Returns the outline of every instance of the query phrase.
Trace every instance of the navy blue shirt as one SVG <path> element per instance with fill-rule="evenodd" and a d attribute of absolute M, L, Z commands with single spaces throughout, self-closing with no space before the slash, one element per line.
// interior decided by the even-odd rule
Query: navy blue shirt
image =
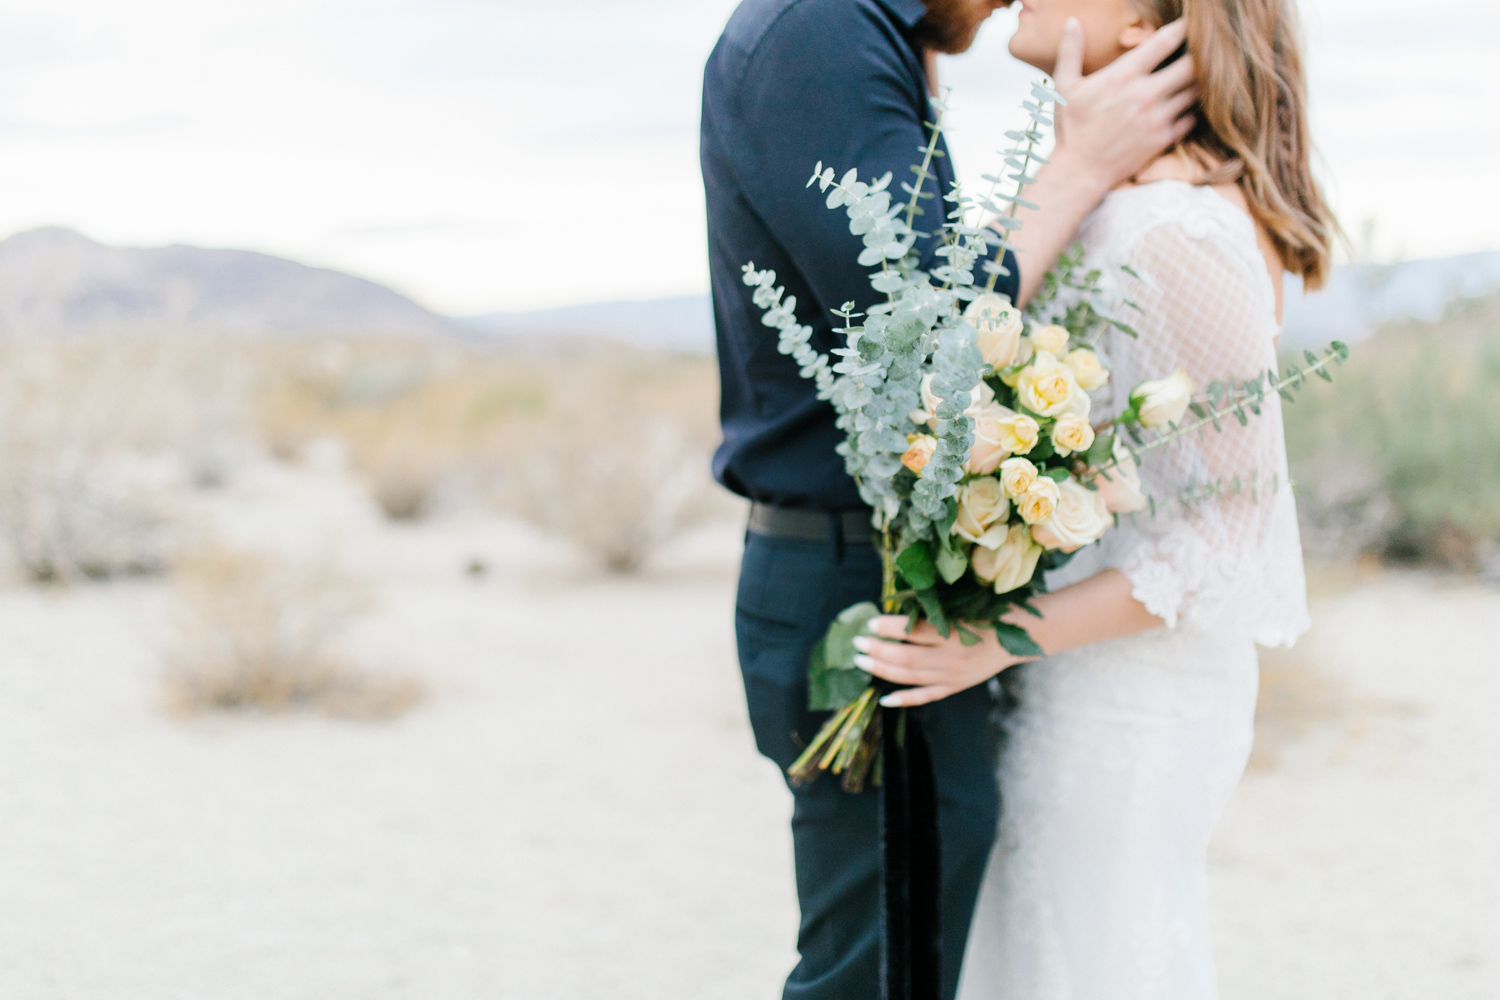
<path fill-rule="evenodd" d="M 850 233 L 844 210 L 828 210 L 817 188 L 804 188 L 818 160 L 841 174 L 854 167 L 867 182 L 891 171 L 893 196 L 904 200 L 899 184 L 912 182 L 929 134 L 922 124 L 931 118 L 923 59 L 912 32 L 927 10 L 922 0 L 743 0 L 729 21 L 705 68 L 700 153 L 706 196 L 711 278 L 721 380 L 722 443 L 714 457 L 714 475 L 726 488 L 755 500 L 791 507 L 846 511 L 864 506 L 834 447 L 842 440 L 831 404 L 817 399 L 814 382 L 801 378 L 794 359 L 777 353 L 778 331 L 763 325 L 740 270 L 748 262 L 777 271 L 777 282 L 797 298 L 797 319 L 813 328 L 812 345 L 824 353 L 839 345 L 830 311 L 850 299 L 865 308 L 880 298 L 869 286 L 869 271 L 856 262 L 862 241 Z M 947 156 L 938 159 L 928 191 L 944 195 L 954 181 L 953 166 Z M 941 224 L 945 203 L 934 197 L 914 228 L 931 233 Z M 1014 297 L 1019 275 L 1012 257 L 997 289 Z M 930 238 L 917 242 L 924 269 L 933 265 L 937 242 Z"/>

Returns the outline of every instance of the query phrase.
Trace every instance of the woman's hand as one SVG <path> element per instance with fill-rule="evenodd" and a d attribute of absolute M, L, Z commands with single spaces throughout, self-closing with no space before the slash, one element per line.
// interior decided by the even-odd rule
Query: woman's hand
<path fill-rule="evenodd" d="M 933 625 L 924 621 L 907 635 L 908 618 L 901 616 L 883 616 L 870 621 L 872 637 L 857 637 L 854 643 L 860 654 L 855 661 L 856 665 L 874 675 L 895 683 L 914 686 L 910 689 L 893 692 L 880 700 L 884 707 L 910 707 L 936 701 L 984 682 L 1007 668 L 1024 661 L 1001 647 L 993 630 L 978 631 L 982 641 L 972 646 L 964 645 L 955 631 L 945 640 Z"/>

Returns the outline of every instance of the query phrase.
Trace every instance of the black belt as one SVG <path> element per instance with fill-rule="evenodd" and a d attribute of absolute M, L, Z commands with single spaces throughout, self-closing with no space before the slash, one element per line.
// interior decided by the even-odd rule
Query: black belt
<path fill-rule="evenodd" d="M 752 504 L 748 528 L 752 533 L 773 538 L 813 542 L 841 542 L 845 544 L 872 544 L 876 538 L 869 510 L 860 510 L 833 512 L 821 510 L 779 507 L 757 502 Z"/>

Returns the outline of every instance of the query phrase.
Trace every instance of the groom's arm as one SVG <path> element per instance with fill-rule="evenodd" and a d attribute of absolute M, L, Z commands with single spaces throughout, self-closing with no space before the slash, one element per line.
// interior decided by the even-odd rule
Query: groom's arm
<path fill-rule="evenodd" d="M 1077 21 L 1069 20 L 1054 73 L 1055 87 L 1068 103 L 1057 111 L 1057 146 L 1024 197 L 1042 208 L 1017 212 L 1023 224 L 1010 241 L 1019 249 L 1020 278 L 1018 304 L 1024 305 L 1035 295 L 1044 277 L 1070 243 L 1083 220 L 1112 188 L 1132 177 L 1158 155 L 1183 138 L 1194 124 L 1188 112 L 1196 100 L 1192 59 L 1186 56 L 1155 72 L 1151 72 L 1184 42 L 1186 28 L 1182 20 L 1163 27 L 1144 43 L 1087 78 L 1080 74 L 1085 40 Z"/>

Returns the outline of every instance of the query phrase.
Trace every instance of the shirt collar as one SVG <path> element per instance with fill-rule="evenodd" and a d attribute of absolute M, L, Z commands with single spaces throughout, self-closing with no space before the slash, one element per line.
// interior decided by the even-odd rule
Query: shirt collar
<path fill-rule="evenodd" d="M 913 28 L 927 14 L 927 8 L 923 0 L 877 0 L 877 2 L 889 12 L 908 29 Z"/>

